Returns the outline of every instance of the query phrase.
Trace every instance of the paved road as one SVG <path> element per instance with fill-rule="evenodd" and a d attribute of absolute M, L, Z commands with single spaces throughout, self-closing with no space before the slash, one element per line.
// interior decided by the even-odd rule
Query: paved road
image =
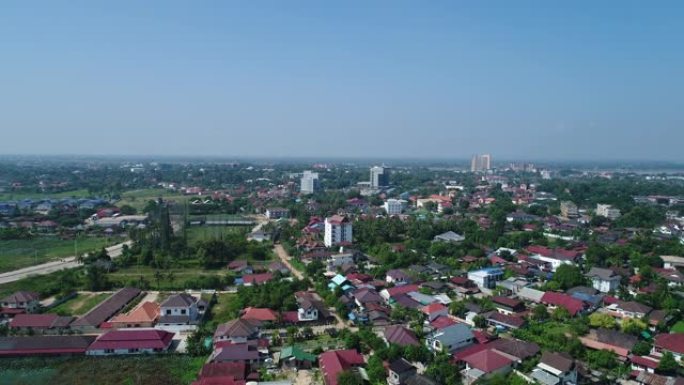
<path fill-rule="evenodd" d="M 296 278 L 300 280 L 304 279 L 304 274 L 295 268 L 290 262 L 291 256 L 286 252 L 281 244 L 276 244 L 274 248 L 276 254 L 281 261 L 292 273 Z"/>
<path fill-rule="evenodd" d="M 73 257 L 66 257 L 59 260 L 3 273 L 0 274 L 0 284 L 4 284 L 12 282 L 34 275 L 43 275 L 52 273 L 61 270 L 75 268 L 82 265 L 76 261 L 76 257 L 72 256 Z M 131 245 L 131 241 L 128 241 L 106 248 L 109 255 L 112 259 L 119 257 L 122 252 L 122 246 L 125 244 Z"/>

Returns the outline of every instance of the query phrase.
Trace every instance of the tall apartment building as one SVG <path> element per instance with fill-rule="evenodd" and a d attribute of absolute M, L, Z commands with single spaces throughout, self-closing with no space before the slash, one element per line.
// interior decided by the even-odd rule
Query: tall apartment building
<path fill-rule="evenodd" d="M 487 154 L 482 154 L 480 155 L 474 155 L 471 160 L 471 172 L 483 172 L 491 169 L 491 155 Z"/>
<path fill-rule="evenodd" d="M 579 217 L 579 213 L 578 208 L 576 204 L 570 201 L 562 201 L 560 205 L 560 207 L 561 215 L 566 218 L 575 218 Z"/>
<path fill-rule="evenodd" d="M 387 199 L 384 203 L 384 208 L 387 214 L 390 215 L 398 215 L 402 213 L 405 207 L 407 202 L 405 200 L 393 199 Z"/>
<path fill-rule="evenodd" d="M 303 194 L 312 194 L 320 190 L 320 185 L 318 173 L 313 172 L 308 170 L 304 171 L 301 179 L 301 183 L 300 192 Z"/>
<path fill-rule="evenodd" d="M 390 168 L 383 166 L 375 166 L 370 168 L 370 184 L 371 188 L 377 189 L 377 188 L 389 186 L 389 176 Z"/>
<path fill-rule="evenodd" d="M 612 205 L 606 204 L 597 204 L 596 211 L 596 215 L 605 217 L 611 220 L 614 220 L 619 218 L 621 214 L 620 210 L 612 207 Z"/>
<path fill-rule="evenodd" d="M 343 243 L 352 243 L 352 222 L 345 216 L 335 215 L 325 219 L 325 228 L 324 243 L 326 247 L 331 247 Z"/>

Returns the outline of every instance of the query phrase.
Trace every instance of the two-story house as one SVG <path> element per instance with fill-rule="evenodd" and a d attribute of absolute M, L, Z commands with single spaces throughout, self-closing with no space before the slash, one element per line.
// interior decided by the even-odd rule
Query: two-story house
<path fill-rule="evenodd" d="M 40 305 L 39 301 L 40 299 L 39 294 L 34 292 L 22 291 L 18 291 L 7 297 L 3 298 L 0 302 L 1 307 L 5 308 L 12 309 L 24 310 L 25 312 L 32 313 L 37 311 Z"/>
<path fill-rule="evenodd" d="M 586 275 L 592 282 L 593 288 L 603 293 L 613 292 L 617 291 L 620 285 L 621 276 L 611 269 L 606 269 L 602 268 L 592 267 Z"/>
<path fill-rule="evenodd" d="M 468 346 L 474 343 L 475 338 L 470 328 L 464 324 L 458 323 L 439 330 L 435 330 L 426 337 L 426 344 L 429 349 L 436 352 L 440 352 L 444 351 L 448 353 L 452 353 L 457 350 Z"/>
<path fill-rule="evenodd" d="M 184 293 L 170 295 L 160 306 L 160 313 L 159 324 L 167 326 L 174 325 L 185 325 L 197 323 L 201 318 L 202 314 L 199 309 L 200 299 L 189 294 Z"/>
<path fill-rule="evenodd" d="M 575 362 L 572 357 L 564 353 L 549 352 L 544 351 L 537 366 L 532 372 L 531 377 L 542 384 L 573 385 L 577 383 L 577 372 Z"/>

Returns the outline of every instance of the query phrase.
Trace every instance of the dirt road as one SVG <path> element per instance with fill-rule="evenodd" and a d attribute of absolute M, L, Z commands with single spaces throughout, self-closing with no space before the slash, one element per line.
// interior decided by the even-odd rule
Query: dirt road
<path fill-rule="evenodd" d="M 304 279 L 304 274 L 295 268 L 290 262 L 292 257 L 286 252 L 281 244 L 276 244 L 274 248 L 276 254 L 280 260 L 292 273 L 296 278 L 300 280 Z"/>

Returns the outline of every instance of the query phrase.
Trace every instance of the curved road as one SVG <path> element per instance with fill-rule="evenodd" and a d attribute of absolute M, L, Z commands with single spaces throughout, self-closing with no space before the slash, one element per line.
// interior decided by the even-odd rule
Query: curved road
<path fill-rule="evenodd" d="M 0 284 L 4 284 L 16 281 L 25 278 L 29 276 L 49 274 L 61 270 L 75 268 L 82 265 L 76 261 L 76 257 L 72 256 L 70 257 L 66 257 L 59 260 L 28 267 L 4 273 L 0 273 Z M 110 257 L 114 259 L 120 256 L 122 252 L 122 248 L 124 244 L 132 245 L 130 240 L 107 248 L 106 249 Z"/>

